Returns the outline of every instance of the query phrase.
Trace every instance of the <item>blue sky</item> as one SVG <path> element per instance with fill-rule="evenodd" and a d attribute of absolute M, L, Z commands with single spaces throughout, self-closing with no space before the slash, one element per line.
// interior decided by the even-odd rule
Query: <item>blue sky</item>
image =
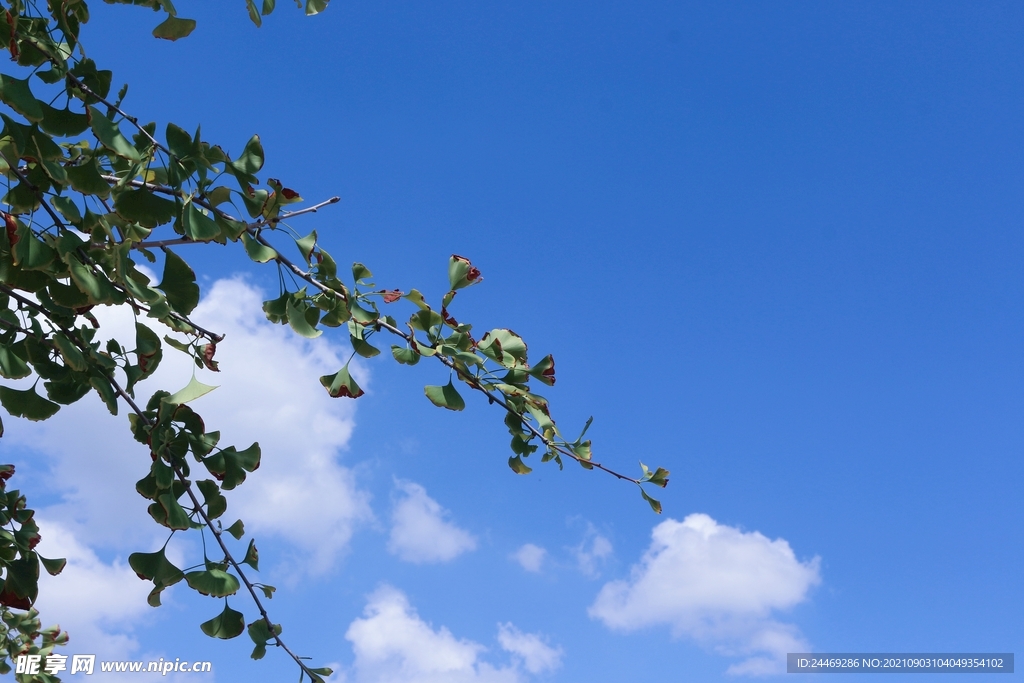
<path fill-rule="evenodd" d="M 526 478 L 509 472 L 502 415 L 476 401 L 458 416 L 430 406 L 421 388 L 447 379 L 441 369 L 374 360 L 360 366 L 369 392 L 356 402 L 327 398 L 316 380 L 343 354 L 341 337 L 310 345 L 258 321 L 258 293 L 276 294 L 276 274 L 227 249 L 187 252 L 206 283 L 208 326 L 228 331 L 219 389 L 194 405 L 241 445 L 260 437 L 266 459 L 233 502 L 260 544 L 262 579 L 280 588 L 270 607 L 292 645 L 348 682 L 729 680 L 771 671 L 788 647 L 801 644 L 817 652 L 1024 652 L 1022 363 L 1024 12 L 1017 3 L 529 3 L 341 3 L 310 19 L 284 3 L 259 31 L 246 21 L 243 3 L 181 3 L 178 12 L 200 20 L 194 35 L 171 45 L 148 37 L 156 14 L 96 3 L 84 40 L 92 57 L 131 87 L 124 107 L 144 120 L 173 121 L 236 153 L 259 132 L 269 157 L 264 171 L 314 201 L 340 194 L 341 203 L 295 224 L 302 233 L 314 228 L 338 262 L 363 261 L 382 286 L 444 294 L 448 255 L 465 254 L 482 270 L 486 282 L 459 295 L 454 314 L 481 329 L 509 326 L 529 341 L 532 357 L 554 353 L 560 381 L 547 392 L 562 430 L 572 434 L 592 415 L 595 458 L 628 471 L 640 460 L 672 470 L 663 517 L 654 516 L 633 489 L 596 473 L 539 466 Z M 44 618 L 72 628 L 69 654 L 92 647 L 100 657 L 210 659 L 218 683 L 293 675 L 292 664 L 277 653 L 251 663 L 248 639 L 214 643 L 197 628 L 220 607 L 177 588 L 159 611 L 143 604 L 147 588 L 123 567 L 128 553 L 160 544 L 133 485 L 149 465 L 122 425 L 92 401 L 39 426 L 8 424 L 5 448 L 44 520 L 43 537 L 72 556 L 63 595 L 44 605 Z M 189 371 L 168 361 L 164 382 L 185 384 Z"/>

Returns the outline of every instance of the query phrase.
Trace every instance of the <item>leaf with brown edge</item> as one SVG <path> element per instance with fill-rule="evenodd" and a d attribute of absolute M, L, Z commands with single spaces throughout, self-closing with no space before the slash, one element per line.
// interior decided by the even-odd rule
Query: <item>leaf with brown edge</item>
<path fill-rule="evenodd" d="M 661 503 L 657 500 L 648 495 L 641 486 L 640 491 L 642 496 L 648 503 L 652 509 L 656 514 L 662 514 L 662 507 Z"/>
<path fill-rule="evenodd" d="M 66 566 L 67 562 L 67 558 L 62 558 L 50 559 L 38 556 L 41 563 L 45 570 L 52 576 L 56 576 L 60 574 Z"/>
<path fill-rule="evenodd" d="M 394 302 L 401 298 L 404 294 L 403 292 L 397 289 L 389 291 L 385 290 L 381 292 L 384 296 L 383 297 L 384 303 L 389 304 Z"/>
<path fill-rule="evenodd" d="M 555 365 L 553 356 L 549 354 L 536 363 L 529 371 L 529 374 L 546 385 L 551 386 L 555 384 Z"/>
<path fill-rule="evenodd" d="M 328 391 L 331 397 L 336 398 L 340 397 L 357 398 L 361 396 L 365 393 L 351 376 L 348 369 L 348 363 L 343 368 L 333 375 L 325 375 L 320 378 L 320 382 Z"/>
<path fill-rule="evenodd" d="M 448 271 L 451 290 L 454 291 L 477 283 L 482 280 L 481 273 L 467 258 L 454 254 L 450 258 Z"/>
<path fill-rule="evenodd" d="M 219 363 L 213 360 L 216 350 L 216 343 L 211 342 L 203 346 L 202 353 L 202 360 L 206 368 L 215 372 L 219 372 Z"/>

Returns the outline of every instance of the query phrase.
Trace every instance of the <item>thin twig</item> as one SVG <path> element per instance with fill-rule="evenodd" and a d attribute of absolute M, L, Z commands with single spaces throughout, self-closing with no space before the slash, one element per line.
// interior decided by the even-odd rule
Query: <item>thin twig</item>
<path fill-rule="evenodd" d="M 499 404 L 507 411 L 519 417 L 522 424 L 548 448 L 579 462 L 583 466 L 599 469 L 619 479 L 640 485 L 639 480 L 620 473 L 601 464 L 581 457 L 551 440 L 533 425 L 521 417 L 519 413 L 512 408 L 503 395 L 491 391 L 478 384 L 476 379 L 460 370 L 452 360 L 440 354 L 434 355 L 444 365 L 454 371 L 472 388 L 484 394 L 492 402 Z M 345 299 L 340 293 L 318 281 L 281 254 L 275 249 L 275 260 L 308 283 L 326 293 Z M 385 329 L 411 343 L 418 343 L 413 336 L 390 324 L 379 317 L 373 324 Z M 262 244 L 273 249 L 272 245 L 261 235 L 252 235 L 252 237 Z"/>
<path fill-rule="evenodd" d="M 157 141 L 149 131 L 139 124 L 137 118 L 129 115 L 118 106 L 112 103 L 88 87 L 80 80 L 68 71 L 66 78 L 77 88 L 86 94 L 96 99 L 134 125 L 154 146 L 167 154 L 176 160 L 178 160 L 176 156 L 166 147 Z"/>

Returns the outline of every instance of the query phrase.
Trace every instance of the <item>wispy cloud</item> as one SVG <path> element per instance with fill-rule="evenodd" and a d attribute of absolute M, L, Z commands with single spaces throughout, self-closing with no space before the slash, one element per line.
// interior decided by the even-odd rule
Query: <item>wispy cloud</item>
<path fill-rule="evenodd" d="M 434 563 L 450 561 L 459 555 L 476 548 L 476 539 L 466 531 L 447 520 L 449 513 L 430 497 L 421 485 L 406 481 L 396 481 L 398 496 L 392 515 L 393 523 L 387 547 L 390 552 L 405 561 L 415 563 Z"/>
<path fill-rule="evenodd" d="M 588 522 L 583 538 L 579 544 L 572 549 L 579 569 L 584 575 L 590 578 L 596 578 L 600 573 L 600 568 L 608 558 L 612 557 L 613 547 L 609 539 L 599 533 L 593 525 Z"/>
<path fill-rule="evenodd" d="M 757 532 L 746 532 L 719 523 L 705 514 L 691 514 L 681 522 L 670 519 L 654 527 L 651 544 L 627 580 L 612 581 L 604 585 L 588 613 L 614 629 L 626 631 L 662 624 L 669 626 L 675 636 L 687 636 L 728 656 L 743 656 L 747 659 L 729 668 L 729 673 L 757 675 L 783 671 L 786 652 L 807 651 L 808 646 L 795 626 L 775 621 L 773 612 L 787 609 L 805 600 L 811 588 L 820 583 L 819 558 L 801 563 L 784 539 L 771 540 Z"/>
<path fill-rule="evenodd" d="M 515 561 L 525 570 L 529 572 L 540 573 L 548 552 L 545 549 L 532 543 L 526 543 L 510 556 Z"/>
<path fill-rule="evenodd" d="M 511 623 L 499 624 L 498 641 L 502 648 L 516 656 L 521 662 L 526 671 L 535 674 L 553 670 L 561 666 L 562 648 L 549 646 L 539 635 L 522 632 Z"/>
<path fill-rule="evenodd" d="M 502 648 L 512 654 L 514 662 L 506 666 L 496 666 L 480 659 L 486 648 L 479 643 L 454 636 L 445 626 L 435 628 L 420 617 L 402 592 L 386 584 L 369 596 L 363 617 L 352 621 L 344 637 L 352 643 L 355 660 L 351 670 L 344 672 L 344 678 L 356 683 L 520 683 L 526 679 L 524 672 L 537 673 L 555 668 L 560 664 L 561 650 L 547 645 L 540 636 L 521 632 L 511 624 L 499 624 L 498 640 Z"/>

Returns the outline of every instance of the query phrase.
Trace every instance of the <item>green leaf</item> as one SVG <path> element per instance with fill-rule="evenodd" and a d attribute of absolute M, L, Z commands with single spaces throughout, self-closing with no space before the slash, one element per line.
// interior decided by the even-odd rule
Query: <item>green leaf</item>
<path fill-rule="evenodd" d="M 108 379 L 97 370 L 93 370 L 92 374 L 89 377 L 89 384 L 97 393 L 103 401 L 111 415 L 118 415 L 117 395 Z"/>
<path fill-rule="evenodd" d="M 248 625 L 247 630 L 250 637 L 256 645 L 250 657 L 255 660 L 261 659 L 266 653 L 266 643 L 277 635 L 281 634 L 283 630 L 280 624 L 273 624 L 273 632 L 268 626 L 266 620 L 262 618 Z"/>
<path fill-rule="evenodd" d="M 254 189 L 249 185 L 249 181 L 256 182 L 255 176 L 249 176 L 241 175 L 240 183 L 243 187 L 243 191 L 240 193 L 244 204 L 249 215 L 254 218 L 261 215 L 269 199 L 269 192 L 264 189 Z M 228 164 L 226 168 L 237 176 L 240 175 Z"/>
<path fill-rule="evenodd" d="M 315 230 L 308 235 L 295 241 L 296 245 L 307 264 L 310 263 L 312 253 L 317 241 L 317 234 Z"/>
<path fill-rule="evenodd" d="M 248 472 L 252 472 L 259 467 L 261 456 L 259 444 L 255 443 L 243 451 L 238 451 L 232 446 L 225 448 L 219 452 L 207 457 L 203 461 L 209 471 L 216 477 L 221 480 L 221 488 L 225 490 L 231 490 L 244 481 Z"/>
<path fill-rule="evenodd" d="M 429 310 L 429 306 L 424 299 L 423 295 L 417 290 L 413 289 L 402 298 L 404 298 L 412 302 L 422 310 Z"/>
<path fill-rule="evenodd" d="M 191 201 L 187 201 L 182 212 L 182 226 L 187 237 L 198 242 L 209 242 L 221 236 L 221 230 L 215 221 L 205 214 Z"/>
<path fill-rule="evenodd" d="M 242 154 L 236 159 L 228 163 L 228 167 L 235 171 L 238 174 L 245 176 L 251 176 L 258 172 L 262 167 L 265 159 L 263 150 L 260 139 L 258 135 L 254 135 L 247 143 Z"/>
<path fill-rule="evenodd" d="M 261 16 L 256 5 L 255 0 L 246 0 L 246 3 L 250 19 L 257 27 L 261 27 L 262 21 Z"/>
<path fill-rule="evenodd" d="M 175 202 L 157 196 L 153 193 L 144 189 L 134 189 L 120 192 L 115 196 L 114 207 L 118 214 L 127 220 L 137 223 L 148 228 L 153 228 L 171 221 L 177 210 L 177 206 Z"/>
<path fill-rule="evenodd" d="M 239 636 L 245 629 L 244 617 L 242 613 L 232 609 L 225 603 L 224 610 L 217 616 L 210 620 L 200 625 L 201 630 L 208 636 L 223 639 L 230 639 Z"/>
<path fill-rule="evenodd" d="M 193 144 L 192 138 L 188 132 L 173 123 L 168 123 L 165 129 L 165 136 L 168 147 L 173 155 L 180 160 L 189 156 L 192 150 Z"/>
<path fill-rule="evenodd" d="M 66 365 L 76 371 L 83 372 L 88 369 L 88 364 L 85 357 L 76 345 L 62 332 L 58 332 L 53 335 L 52 339 L 59 352 L 64 360 Z"/>
<path fill-rule="evenodd" d="M 110 193 L 111 188 L 109 184 L 102 176 L 96 158 L 89 158 L 80 164 L 66 169 L 67 176 L 72 187 L 76 191 L 86 195 L 95 195 L 105 199 Z"/>
<path fill-rule="evenodd" d="M 200 290 L 196 282 L 195 273 L 186 262 L 169 249 L 165 249 L 165 261 L 162 281 L 158 286 L 166 295 L 168 303 L 179 313 L 186 315 L 192 312 L 198 303 L 200 296 Z"/>
<path fill-rule="evenodd" d="M 377 356 L 381 351 L 364 340 L 350 334 L 350 342 L 357 354 L 365 358 L 371 358 Z"/>
<path fill-rule="evenodd" d="M 19 225 L 17 233 L 18 240 L 13 249 L 14 262 L 26 270 L 33 270 L 52 271 L 50 267 L 56 256 L 54 249 L 36 237 L 27 225 Z"/>
<path fill-rule="evenodd" d="M 185 387 L 173 394 L 163 399 L 166 403 L 177 405 L 184 404 L 199 398 L 217 388 L 216 386 L 207 385 L 199 381 L 193 376 Z"/>
<path fill-rule="evenodd" d="M 226 511 L 227 505 L 226 499 L 220 492 L 219 486 L 213 480 L 201 480 L 196 482 L 196 485 L 204 496 L 204 503 L 207 507 L 207 514 L 210 519 L 215 519 L 221 516 Z"/>
<path fill-rule="evenodd" d="M 453 384 L 451 379 L 449 383 L 443 386 L 425 386 L 425 393 L 428 399 L 436 406 L 459 412 L 465 408 L 465 402 Z"/>
<path fill-rule="evenodd" d="M 116 124 L 93 106 L 89 106 L 88 109 L 91 127 L 94 133 L 101 143 L 116 154 L 133 162 L 142 161 L 142 156 L 138 151 L 123 135 Z"/>
<path fill-rule="evenodd" d="M 306 338 L 314 338 L 318 337 L 322 334 L 322 330 L 316 329 L 306 318 L 306 309 L 300 309 L 293 300 L 289 299 L 286 307 L 288 322 L 291 328 L 297 333 Z"/>
<path fill-rule="evenodd" d="M 201 594 L 216 597 L 223 597 L 235 594 L 240 586 L 238 579 L 233 575 L 223 570 L 217 569 L 208 569 L 186 573 L 185 578 L 189 586 Z"/>
<path fill-rule="evenodd" d="M 448 272 L 451 290 L 453 291 L 481 282 L 482 278 L 478 269 L 474 267 L 470 261 L 464 257 L 453 254 L 450 258 Z"/>
<path fill-rule="evenodd" d="M 9 379 L 18 379 L 31 375 L 31 369 L 25 360 L 15 353 L 13 348 L 6 346 L 0 346 L 0 375 Z"/>
<path fill-rule="evenodd" d="M 34 389 L 18 390 L 4 386 L 0 386 L 0 403 L 9 414 L 19 417 L 23 417 L 32 421 L 39 421 L 47 419 L 53 415 L 59 410 L 60 406 L 39 396 Z"/>
<path fill-rule="evenodd" d="M 150 376 L 156 369 L 162 359 L 162 350 L 159 336 L 147 326 L 136 322 L 136 351 L 139 365 L 140 379 Z"/>
<path fill-rule="evenodd" d="M 68 197 L 61 196 L 51 198 L 51 203 L 67 221 L 74 224 L 82 221 L 83 217 L 77 205 Z"/>
<path fill-rule="evenodd" d="M 361 323 L 366 324 L 375 322 L 378 318 L 378 314 L 376 310 L 371 311 L 365 309 L 358 305 L 354 299 L 353 299 L 348 302 L 352 318 Z"/>
<path fill-rule="evenodd" d="M 172 493 L 165 493 L 157 496 L 157 502 L 151 505 L 150 508 L 159 507 L 163 514 L 161 516 L 162 520 L 156 520 L 169 528 L 175 530 L 187 530 L 190 526 L 189 517 Z M 153 513 L 158 511 L 154 509 L 149 513 L 156 519 L 158 515 Z"/>
<path fill-rule="evenodd" d="M 43 119 L 43 110 L 40 103 L 32 94 L 27 80 L 18 79 L 4 74 L 0 74 L 0 100 L 20 114 L 31 121 L 38 122 Z"/>
<path fill-rule="evenodd" d="M 279 298 L 264 301 L 262 307 L 269 321 L 273 323 L 285 323 L 287 319 L 287 306 L 292 294 L 286 291 Z"/>
<path fill-rule="evenodd" d="M 71 73 L 76 76 L 87 85 L 90 89 L 101 97 L 105 98 L 109 93 L 112 76 L 112 72 L 108 70 L 97 70 L 94 60 L 88 59 L 82 59 L 71 69 Z"/>
<path fill-rule="evenodd" d="M 409 324 L 415 329 L 426 332 L 433 327 L 441 325 L 443 320 L 440 314 L 428 308 L 417 311 L 410 316 Z"/>
<path fill-rule="evenodd" d="M 258 570 L 259 553 L 255 545 L 254 539 L 250 539 L 249 545 L 248 545 L 245 557 L 242 562 L 249 565 L 254 569 Z"/>
<path fill-rule="evenodd" d="M 276 590 L 276 587 L 268 585 L 262 584 L 253 584 L 261 590 L 267 599 L 272 599 L 273 595 Z"/>
<path fill-rule="evenodd" d="M 333 375 L 327 375 L 320 377 L 320 382 L 328 391 L 331 397 L 342 397 L 357 398 L 363 395 L 364 391 L 360 388 L 355 379 L 350 376 L 348 363 L 343 368 Z"/>
<path fill-rule="evenodd" d="M 322 667 L 318 668 L 310 669 L 310 673 L 311 672 L 319 676 L 329 676 L 333 674 L 333 669 L 329 667 Z"/>
<path fill-rule="evenodd" d="M 225 531 L 231 535 L 237 540 L 240 540 L 244 535 L 244 526 L 243 521 L 239 519 L 229 527 Z"/>
<path fill-rule="evenodd" d="M 65 256 L 65 260 L 68 264 L 71 277 L 77 287 L 87 295 L 90 304 L 107 304 L 120 303 L 125 297 L 115 290 L 105 275 L 95 272 L 80 261 L 76 255 L 70 253 Z"/>
<path fill-rule="evenodd" d="M 527 345 L 521 337 L 509 329 L 494 329 L 484 335 L 478 345 L 479 350 L 487 356 L 507 367 L 511 367 L 518 363 L 526 364 L 527 360 Z"/>
<path fill-rule="evenodd" d="M 6 574 L 2 593 L 0 593 L 0 604 L 26 609 L 30 609 L 31 605 L 35 601 L 38 591 L 39 566 L 34 555 L 31 551 L 17 560 L 12 560 L 6 563 Z M 9 598 L 15 597 L 25 599 L 24 603 L 18 604 Z"/>
<path fill-rule="evenodd" d="M 165 557 L 165 548 L 152 553 L 134 553 L 129 556 L 129 564 L 133 571 L 141 578 L 145 580 L 152 580 L 157 587 L 167 587 L 175 584 L 184 578 L 184 574 Z"/>
<path fill-rule="evenodd" d="M 168 16 L 165 20 L 153 29 L 152 33 L 154 37 L 173 41 L 187 36 L 196 28 L 196 21 L 191 19 L 183 19 L 173 16 Z"/>
<path fill-rule="evenodd" d="M 588 461 L 592 459 L 592 445 L 589 439 L 571 447 L 571 449 L 576 456 Z"/>
<path fill-rule="evenodd" d="M 45 570 L 52 576 L 56 576 L 60 574 L 66 566 L 67 562 L 66 558 L 50 559 L 38 556 Z"/>
<path fill-rule="evenodd" d="M 63 405 L 69 405 L 75 403 L 89 392 L 91 386 L 87 381 L 83 381 L 74 375 L 70 375 L 64 379 L 57 381 L 48 381 L 44 382 L 44 386 L 49 399 Z"/>
<path fill-rule="evenodd" d="M 662 507 L 661 503 L 657 500 L 649 496 L 642 487 L 640 489 L 642 496 L 649 504 L 654 512 L 658 514 L 662 514 Z"/>
<path fill-rule="evenodd" d="M 305 13 L 308 16 L 317 14 L 325 10 L 327 7 L 329 0 L 306 0 Z"/>
<path fill-rule="evenodd" d="M 242 233 L 241 238 L 247 254 L 254 261 L 258 263 L 265 263 L 277 258 L 277 252 L 272 248 L 262 244 L 253 238 L 247 233 Z"/>
<path fill-rule="evenodd" d="M 663 468 L 659 467 L 653 473 L 648 469 L 644 463 L 640 462 L 643 473 L 641 481 L 649 482 L 663 488 L 667 486 L 669 480 L 670 472 Z"/>
<path fill-rule="evenodd" d="M 508 463 L 511 469 L 517 474 L 524 475 L 532 472 L 532 469 L 524 463 L 519 455 L 509 458 Z"/>
<path fill-rule="evenodd" d="M 56 109 L 40 101 L 43 117 L 39 125 L 46 132 L 59 137 L 67 137 L 79 135 L 89 127 L 89 120 L 87 115 L 73 112 L 68 109 Z"/>
<path fill-rule="evenodd" d="M 420 355 L 418 354 L 410 348 L 404 348 L 393 344 L 391 348 L 394 358 L 400 363 L 408 365 L 415 365 L 420 360 Z"/>
<path fill-rule="evenodd" d="M 365 281 L 373 277 L 372 273 L 363 263 L 355 262 L 352 266 L 352 272 L 353 278 L 356 282 Z"/>

